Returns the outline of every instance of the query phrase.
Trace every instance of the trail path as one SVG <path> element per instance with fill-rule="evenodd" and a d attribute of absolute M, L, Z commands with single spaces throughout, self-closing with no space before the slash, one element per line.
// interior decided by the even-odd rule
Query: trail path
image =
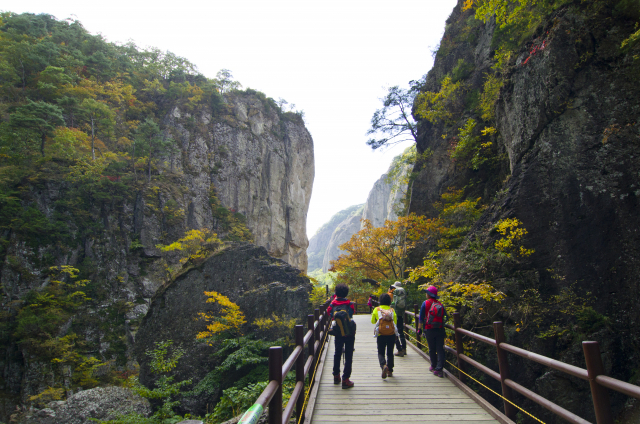
<path fill-rule="evenodd" d="M 332 373 L 334 350 L 334 340 L 328 340 L 326 361 L 323 369 L 311 424 L 334 424 L 338 422 L 366 422 L 370 423 L 393 422 L 462 422 L 466 424 L 489 424 L 497 421 L 469 397 L 446 378 L 438 378 L 428 371 L 430 364 L 409 348 L 407 357 L 395 358 L 394 376 L 383 380 L 377 357 L 376 341 L 373 335 L 373 326 L 370 322 L 370 315 L 356 315 L 357 330 L 351 380 L 356 384 L 353 388 L 343 390 L 340 384 L 334 386 Z"/>

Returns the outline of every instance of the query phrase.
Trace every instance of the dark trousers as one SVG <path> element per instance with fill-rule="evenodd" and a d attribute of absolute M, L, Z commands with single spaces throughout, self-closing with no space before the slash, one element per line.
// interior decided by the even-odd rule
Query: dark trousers
<path fill-rule="evenodd" d="M 377 344 L 378 356 L 379 362 L 381 367 L 386 364 L 390 372 L 394 371 L 393 370 L 394 364 L 394 357 L 393 352 L 394 344 L 396 337 L 395 335 L 379 335 L 377 338 Z M 385 349 L 386 351 L 386 361 L 385 358 Z"/>
<path fill-rule="evenodd" d="M 345 362 L 342 379 L 345 379 L 350 377 L 352 370 L 353 352 L 355 340 L 355 336 L 334 336 L 335 347 L 333 373 L 334 376 L 340 376 L 340 364 L 343 352 L 345 356 Z"/>
<path fill-rule="evenodd" d="M 431 363 L 431 365 L 436 370 L 442 370 L 444 367 L 445 358 L 444 343 L 446 333 L 444 328 L 437 329 L 425 329 L 425 337 L 427 341 Z"/>
<path fill-rule="evenodd" d="M 397 327 L 398 331 L 400 334 L 396 339 L 395 344 L 396 342 L 396 347 L 398 351 L 402 350 L 406 350 L 406 341 L 404 331 L 404 312 L 397 314 Z"/>

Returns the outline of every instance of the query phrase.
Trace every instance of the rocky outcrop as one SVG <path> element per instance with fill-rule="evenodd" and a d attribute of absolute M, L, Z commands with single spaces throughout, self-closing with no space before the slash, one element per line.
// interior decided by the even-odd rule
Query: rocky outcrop
<path fill-rule="evenodd" d="M 314 163 L 313 142 L 301 119 L 294 114 L 278 114 L 277 110 L 256 96 L 234 93 L 226 97 L 231 114 L 222 120 L 214 117 L 209 112 L 189 113 L 176 108 L 166 121 L 184 151 L 182 158 L 172 159 L 171 165 L 176 173 L 182 174 L 190 192 L 176 200 L 185 213 L 185 226 L 189 228 L 214 227 L 214 217 L 211 210 L 210 197 L 213 189 L 223 206 L 243 215 L 257 245 L 264 246 L 271 256 L 279 258 L 304 271 L 307 267 L 307 249 L 306 220 L 314 177 Z M 159 223 L 145 221 L 143 240 L 149 239 L 149 246 L 155 246 Z"/>
<path fill-rule="evenodd" d="M 249 244 L 235 244 L 224 249 L 185 272 L 160 290 L 156 294 L 136 336 L 135 356 L 140 364 L 140 381 L 146 385 L 151 385 L 157 376 L 150 374 L 147 352 L 154 349 L 156 342 L 172 340 L 175 346 L 184 349 L 185 353 L 174 372 L 175 382 L 190 379 L 196 384 L 218 365 L 223 358 L 213 357 L 214 348 L 196 338 L 197 333 L 205 330 L 205 322 L 199 319 L 199 313 L 217 313 L 220 309 L 214 304 L 208 303 L 204 291 L 215 291 L 225 296 L 238 305 L 247 318 L 246 334 L 255 330 L 253 323 L 257 318 L 269 318 L 275 313 L 284 318 L 295 318 L 301 324 L 309 312 L 309 295 L 312 286 L 307 278 L 301 276 L 299 270 L 280 260 L 270 257 L 265 248 Z M 205 414 L 207 404 L 213 405 L 217 400 L 218 393 L 195 396 L 184 399 L 180 406 L 183 411 L 200 414 Z"/>
<path fill-rule="evenodd" d="M 120 387 L 102 387 L 82 391 L 71 396 L 65 401 L 56 401 L 48 403 L 47 408 L 34 410 L 13 416 L 12 422 L 22 422 L 26 424 L 86 424 L 117 419 L 119 416 L 134 413 L 146 417 L 151 414 L 151 407 L 148 400 L 143 398 L 127 389 Z"/>

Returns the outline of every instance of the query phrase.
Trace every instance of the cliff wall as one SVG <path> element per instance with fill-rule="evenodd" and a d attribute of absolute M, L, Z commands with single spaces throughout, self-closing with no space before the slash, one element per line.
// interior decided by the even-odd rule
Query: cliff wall
<path fill-rule="evenodd" d="M 486 88 L 487 77 L 496 74 L 497 46 L 509 33 L 493 20 L 483 23 L 473 17 L 474 10 L 464 10 L 462 0 L 450 15 L 434 68 L 429 72 L 423 92 L 438 92 L 445 76 L 455 76 L 466 84 L 466 97 L 457 106 L 452 123 L 419 120 L 418 153 L 430 150 L 433 154 L 416 166 L 417 177 L 413 189 L 411 212 L 436 217 L 434 204 L 449 187 L 465 188 L 465 195 L 471 198 L 481 197 L 487 208 L 466 239 L 489 247 L 497 237 L 493 226 L 502 218 L 518 218 L 528 231 L 527 246 L 536 250 L 529 258 L 520 258 L 518 266 L 492 273 L 468 269 L 450 275 L 463 283 L 489 279 L 508 294 L 506 312 L 495 317 L 507 323 L 508 342 L 583 367 L 585 362 L 579 344 L 583 339 L 600 341 L 607 374 L 625 381 L 638 380 L 634 373 L 640 364 L 640 336 L 637 330 L 640 310 L 634 305 L 640 292 L 640 258 L 638 252 L 640 216 L 638 206 L 640 179 L 640 157 L 637 152 L 640 135 L 637 120 L 640 103 L 640 91 L 636 83 L 639 63 L 619 46 L 633 31 L 636 16 L 624 13 L 621 2 L 566 3 L 552 12 L 527 36 L 503 69 L 503 83 L 493 108 L 494 118 L 484 120 L 477 100 Z M 601 317 L 600 325 L 588 326 L 576 316 L 561 335 L 546 328 L 516 329 L 515 312 L 528 293 L 539 292 L 542 302 L 555 301 L 569 289 L 586 300 Z M 515 380 L 531 382 L 530 388 L 588 420 L 594 420 L 591 404 L 588 386 L 576 385 L 565 375 L 514 359 Z M 472 169 L 451 158 L 453 138 L 470 118 L 497 130 L 494 137 L 482 139 L 494 143 L 493 165 Z M 554 415 L 529 404 L 545 422 L 560 422 Z M 626 397 L 612 394 L 615 413 L 622 411 Z M 544 326 L 550 326 L 553 317 L 543 317 Z M 488 353 L 484 363 L 495 363 Z M 472 251 L 469 243 L 460 251 Z M 423 259 L 416 255 L 415 265 Z"/>
<path fill-rule="evenodd" d="M 35 209 L 59 226 L 49 232 L 34 234 L 28 239 L 16 232 L 4 231 L 4 259 L 0 273 L 2 297 L 5 354 L 0 360 L 5 417 L 17 406 L 50 386 L 66 387 L 69 396 L 77 385 L 71 372 L 76 365 L 51 363 L 52 355 L 60 355 L 59 351 L 46 352 L 37 347 L 41 340 L 76 335 L 83 344 L 73 343 L 65 348 L 84 352 L 109 364 L 105 373 L 133 368 L 131 349 L 139 323 L 148 311 L 151 298 L 181 267 L 190 248 L 164 253 L 160 248 L 183 238 L 188 231 L 210 229 L 232 240 L 247 236 L 240 230 L 245 221 L 257 244 L 266 248 L 265 252 L 305 272 L 307 264 L 306 216 L 314 175 L 313 142 L 300 117 L 292 113 L 281 113 L 259 93 L 233 92 L 225 96 L 226 106 L 214 113 L 207 105 L 188 108 L 174 107 L 164 120 L 163 134 L 173 145 L 147 174 L 101 177 L 93 186 L 89 178 L 71 182 L 58 178 L 55 161 L 45 164 L 35 176 L 20 183 L 20 207 L 24 214 Z M 21 306 L 32 305 L 33 299 L 25 301 L 23 297 L 34 290 L 49 290 L 55 272 L 48 267 L 59 264 L 74 267 L 86 278 L 82 291 L 89 298 L 80 306 L 56 311 L 61 315 L 50 319 L 48 337 L 31 324 L 23 331 L 34 343 L 19 343 L 15 331 L 28 307 L 19 312 Z M 69 198 L 82 204 L 75 216 L 68 211 Z M 68 242 L 49 242 L 57 235 Z M 61 284 L 71 281 L 65 275 Z"/>

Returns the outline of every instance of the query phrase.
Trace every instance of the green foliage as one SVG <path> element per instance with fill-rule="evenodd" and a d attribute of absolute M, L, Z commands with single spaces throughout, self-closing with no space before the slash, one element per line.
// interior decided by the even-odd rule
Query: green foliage
<path fill-rule="evenodd" d="M 268 349 L 273 346 L 281 346 L 286 343 L 281 339 L 270 342 L 254 338 L 252 335 L 231 339 L 219 340 L 216 345 L 218 349 L 215 356 L 223 361 L 197 383 L 190 393 L 196 395 L 204 393 L 213 394 L 220 388 L 230 387 L 240 381 L 244 382 L 256 382 L 261 376 L 268 361 Z"/>
<path fill-rule="evenodd" d="M 480 109 L 482 114 L 481 116 L 483 120 L 488 121 L 495 119 L 495 105 L 498 99 L 500 90 L 504 84 L 503 80 L 494 75 L 487 75 L 485 80 L 484 87 L 481 97 Z"/>
<path fill-rule="evenodd" d="M 171 348 L 174 343 L 170 340 L 155 343 L 156 347 L 152 350 L 145 352 L 151 358 L 150 367 L 153 374 L 160 375 L 156 381 L 153 389 L 148 388 L 140 384 L 135 376 L 131 378 L 132 390 L 141 396 L 150 399 L 157 399 L 162 401 L 161 406 L 154 412 L 153 416 L 147 419 L 138 415 L 133 413 L 115 420 L 107 421 L 105 423 L 114 424 L 139 423 L 137 422 L 158 424 L 163 423 L 175 423 L 181 421 L 183 418 L 177 415 L 172 409 L 181 402 L 174 399 L 181 394 L 182 388 L 186 385 L 191 384 L 191 379 L 178 382 L 174 382 L 174 377 L 168 375 L 177 365 L 178 361 L 185 353 L 183 349 L 179 348 Z M 173 352 L 169 353 L 171 349 Z"/>
<path fill-rule="evenodd" d="M 451 79 L 453 83 L 463 80 L 467 79 L 471 74 L 475 68 L 473 65 L 465 62 L 464 59 L 459 59 L 456 65 L 451 72 Z"/>
<path fill-rule="evenodd" d="M 481 137 L 477 135 L 475 128 L 477 124 L 474 119 L 469 118 L 463 127 L 458 129 L 459 133 L 458 140 L 451 152 L 450 157 L 463 166 L 477 170 L 484 164 L 492 160 L 492 153 L 491 148 L 493 143 L 488 141 L 483 143 Z"/>
<path fill-rule="evenodd" d="M 429 121 L 434 124 L 441 122 L 448 124 L 452 124 L 457 113 L 461 111 L 464 105 L 464 95 L 467 91 L 467 87 L 462 81 L 454 82 L 450 76 L 446 76 L 441 83 L 441 87 L 439 92 L 425 92 L 421 93 L 416 97 L 415 114 L 420 117 Z"/>
<path fill-rule="evenodd" d="M 223 395 L 217 404 L 211 417 L 206 422 L 223 422 L 239 415 L 252 406 L 268 384 L 268 382 L 259 382 L 240 388 L 232 387 L 223 391 Z"/>

